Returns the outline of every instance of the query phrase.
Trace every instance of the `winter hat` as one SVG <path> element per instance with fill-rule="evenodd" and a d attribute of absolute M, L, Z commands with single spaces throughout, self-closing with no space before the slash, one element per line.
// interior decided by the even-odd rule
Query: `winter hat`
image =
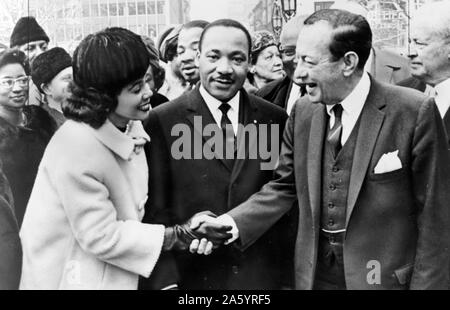
<path fill-rule="evenodd" d="M 59 47 L 55 47 L 37 56 L 32 63 L 31 74 L 33 82 L 42 93 L 41 85 L 51 82 L 56 75 L 66 68 L 72 66 L 72 61 L 71 57 L 63 48 Z"/>
<path fill-rule="evenodd" d="M 26 16 L 28 17 L 23 17 L 19 19 L 14 28 L 10 38 L 10 47 L 20 46 L 30 42 L 43 40 L 49 43 L 49 38 L 45 32 L 42 28 L 37 22 L 35 18 L 30 16 Z"/>
<path fill-rule="evenodd" d="M 252 45 L 251 52 L 252 60 L 253 64 L 255 64 L 258 56 L 262 51 L 268 47 L 273 46 L 278 46 L 278 42 L 273 34 L 267 31 L 263 30 L 264 31 L 259 31 L 255 32 L 252 36 Z"/>

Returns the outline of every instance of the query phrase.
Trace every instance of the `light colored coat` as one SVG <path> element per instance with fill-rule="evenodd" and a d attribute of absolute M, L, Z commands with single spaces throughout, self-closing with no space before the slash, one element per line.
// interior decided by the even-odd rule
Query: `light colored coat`
<path fill-rule="evenodd" d="M 159 257 L 164 237 L 164 226 L 141 223 L 147 198 L 148 180 L 148 170 L 143 148 L 137 146 L 137 141 L 150 140 L 140 122 L 133 122 L 127 135 L 122 133 L 108 121 L 100 128 L 96 130 L 85 124 L 69 120 L 60 129 L 51 140 L 44 154 L 26 212 L 21 232 L 24 255 L 20 289 L 137 289 L 139 275 L 148 278 Z"/>

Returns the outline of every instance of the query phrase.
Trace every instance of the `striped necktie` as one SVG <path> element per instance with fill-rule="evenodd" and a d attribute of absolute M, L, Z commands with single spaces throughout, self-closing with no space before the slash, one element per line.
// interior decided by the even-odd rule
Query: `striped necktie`
<path fill-rule="evenodd" d="M 342 115 L 343 109 L 341 105 L 340 104 L 336 104 L 332 109 L 333 113 L 334 111 L 335 121 L 333 127 L 330 129 L 328 134 L 327 141 L 330 145 L 333 152 L 333 155 L 335 159 L 342 147 L 341 141 L 342 133 Z M 331 117 L 330 120 L 331 122 Z"/>

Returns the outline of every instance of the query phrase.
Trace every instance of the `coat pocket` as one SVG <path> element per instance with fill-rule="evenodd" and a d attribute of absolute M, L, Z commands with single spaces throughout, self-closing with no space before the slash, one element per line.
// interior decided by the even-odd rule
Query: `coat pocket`
<path fill-rule="evenodd" d="M 414 265 L 415 264 L 411 263 L 400 268 L 395 270 L 394 273 L 398 281 L 401 285 L 405 285 L 410 282 L 412 276 L 413 268 L 414 270 Z"/>
<path fill-rule="evenodd" d="M 374 181 L 380 183 L 388 182 L 403 178 L 406 176 L 407 172 L 405 168 L 402 168 L 397 170 L 380 174 L 375 174 L 373 173 L 369 174 L 369 180 Z"/>

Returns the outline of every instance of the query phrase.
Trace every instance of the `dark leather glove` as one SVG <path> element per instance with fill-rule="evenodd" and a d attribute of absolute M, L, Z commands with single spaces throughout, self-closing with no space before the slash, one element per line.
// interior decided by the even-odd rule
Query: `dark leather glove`
<path fill-rule="evenodd" d="M 201 226 L 194 230 L 190 228 L 193 217 L 194 218 L 201 215 L 208 215 L 212 217 L 217 217 L 214 213 L 207 211 L 205 212 L 197 213 L 185 223 L 181 225 L 175 225 L 171 227 L 166 227 L 165 232 L 163 246 L 163 251 L 172 251 L 170 250 L 184 251 L 188 250 L 192 241 L 196 239 L 200 240 L 205 238 L 212 242 L 215 247 L 219 246 L 232 237 L 230 231 L 233 227 L 212 223 L 203 223 Z"/>

